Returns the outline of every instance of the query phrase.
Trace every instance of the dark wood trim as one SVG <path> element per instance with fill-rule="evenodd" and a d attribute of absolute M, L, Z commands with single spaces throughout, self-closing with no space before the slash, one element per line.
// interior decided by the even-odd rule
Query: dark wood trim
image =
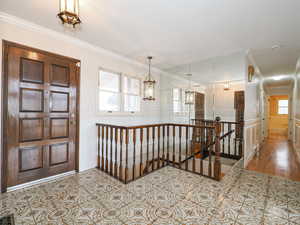
<path fill-rule="evenodd" d="M 80 61 L 80 60 L 73 58 L 65 56 L 58 54 L 43 50 L 36 48 L 31 47 L 24 45 L 9 41 L 5 40 L 2 41 L 3 46 L 14 47 L 15 47 L 31 51 L 35 51 L 35 52 L 47 55 L 58 58 L 66 60 L 66 59 L 75 63 L 81 62 Z"/>
<path fill-rule="evenodd" d="M 72 62 L 80 65 L 80 60 L 69 57 L 64 56 L 46 51 L 5 40 L 2 40 L 2 82 L 1 86 L 2 98 L 1 100 L 2 114 L 1 118 L 2 122 L 2 138 L 0 159 L 1 173 L 0 181 L 1 183 L 1 191 L 2 193 L 7 191 L 7 131 L 7 101 L 8 97 L 7 93 L 8 79 L 8 52 L 10 47 L 15 47 L 43 54 L 61 59 L 68 60 Z M 76 105 L 77 103 L 76 110 L 76 131 L 75 152 L 75 168 L 76 172 L 79 172 L 79 153 L 80 125 L 79 120 L 80 122 L 80 66 L 76 66 L 77 70 L 76 71 L 77 82 Z"/>
<path fill-rule="evenodd" d="M 80 150 L 80 113 L 80 89 L 81 67 L 79 66 L 76 66 L 77 70 L 76 69 L 77 77 L 77 86 L 76 101 L 77 99 L 76 116 L 77 120 L 76 121 L 76 130 L 75 153 L 75 171 L 78 172 L 79 172 L 79 160 L 80 154 L 79 156 Z M 80 61 L 78 61 L 79 64 L 80 65 Z"/>
<path fill-rule="evenodd" d="M 7 86 L 8 80 L 7 73 L 8 67 L 7 69 L 8 53 L 9 44 L 5 41 L 2 41 L 2 84 L 1 86 L 2 96 L 1 102 L 2 114 L 1 118 L 2 122 L 2 136 L 1 157 L 0 161 L 1 167 L 1 176 L 0 181 L 1 179 L 1 191 L 2 193 L 7 191 L 7 174 L 6 170 L 7 166 L 7 152 L 5 151 L 7 147 L 7 142 L 5 137 L 7 136 L 7 98 L 8 100 L 7 91 Z"/>
<path fill-rule="evenodd" d="M 202 128 L 214 130 L 216 128 L 213 126 L 202 126 L 186 124 L 168 123 L 164 123 L 150 124 L 134 126 L 122 126 L 110 124 L 102 123 L 96 123 L 96 126 L 104 126 L 113 128 L 126 129 L 132 129 L 149 128 L 165 126 L 170 126 L 185 127 L 189 127 Z"/>

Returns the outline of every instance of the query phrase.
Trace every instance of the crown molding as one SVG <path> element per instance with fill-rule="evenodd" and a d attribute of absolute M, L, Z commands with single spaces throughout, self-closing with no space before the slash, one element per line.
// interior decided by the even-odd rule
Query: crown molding
<path fill-rule="evenodd" d="M 148 69 L 148 65 L 139 62 L 128 58 L 119 54 L 102 48 L 98 46 L 92 44 L 88 42 L 66 34 L 53 30 L 37 24 L 13 15 L 0 11 L 0 21 L 2 21 L 22 28 L 27 30 L 49 35 L 55 39 L 70 42 L 80 47 L 96 52 L 107 55 L 111 57 L 147 70 Z M 156 73 L 164 75 L 169 75 L 168 73 L 157 68 L 153 67 L 153 71 Z"/>
<path fill-rule="evenodd" d="M 111 57 L 122 61 L 126 63 L 134 65 L 143 69 L 148 70 L 148 65 L 144 64 L 121 55 L 92 44 L 69 35 L 53 30 L 37 24 L 13 15 L 0 11 L 0 21 L 15 25 L 23 29 L 49 35 L 55 39 L 70 42 L 78 46 L 86 49 L 92 51 L 107 55 Z M 154 73 L 161 75 L 166 76 L 173 79 L 181 80 L 186 82 L 188 80 L 176 75 L 170 74 L 170 73 L 154 67 L 152 69 Z M 197 84 L 199 83 L 194 83 Z"/>
<path fill-rule="evenodd" d="M 246 82 L 247 81 L 242 79 L 240 80 L 226 80 L 220 81 L 210 82 L 206 84 L 213 85 L 224 84 L 229 82 L 231 84 L 245 84 Z"/>

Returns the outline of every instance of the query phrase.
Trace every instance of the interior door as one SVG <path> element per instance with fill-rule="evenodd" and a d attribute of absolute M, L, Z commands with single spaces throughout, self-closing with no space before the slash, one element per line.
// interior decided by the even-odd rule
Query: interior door
<path fill-rule="evenodd" d="M 77 98 L 79 70 L 75 64 L 79 61 L 13 44 L 6 43 L 4 62 L 5 68 L 4 99 L 4 161 L 6 160 L 4 167 L 4 176 L 2 179 L 2 189 L 27 182 L 70 171 L 75 170 L 75 164 L 77 136 Z"/>
<path fill-rule="evenodd" d="M 245 99 L 244 101 L 245 97 L 244 91 L 235 91 L 234 94 L 234 99 L 235 117 L 235 121 L 238 122 L 242 122 L 244 121 L 244 117 Z M 236 130 L 236 137 L 238 138 L 242 138 L 243 136 L 243 130 L 241 127 L 237 127 Z"/>
<path fill-rule="evenodd" d="M 199 119 L 200 120 L 205 118 L 205 95 L 201 93 L 196 92 L 195 97 L 195 119 Z"/>
<path fill-rule="evenodd" d="M 195 117 L 196 121 L 195 125 L 200 126 L 204 126 L 203 122 L 198 120 L 204 120 L 205 118 L 205 95 L 201 93 L 197 92 L 195 94 L 195 106 L 194 104 L 195 110 Z M 205 133 L 200 129 L 196 129 L 196 131 L 193 135 L 194 145 L 194 152 L 198 152 L 200 150 L 201 146 L 205 140 Z M 196 155 L 196 157 L 197 158 L 203 157 L 201 156 L 203 155 L 200 154 Z"/>

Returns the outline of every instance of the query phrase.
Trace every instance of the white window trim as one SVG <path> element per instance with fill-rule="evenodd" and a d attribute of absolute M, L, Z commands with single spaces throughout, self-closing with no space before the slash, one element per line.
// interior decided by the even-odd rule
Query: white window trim
<path fill-rule="evenodd" d="M 185 104 L 184 100 L 185 101 L 183 94 L 186 90 L 185 88 L 179 87 L 173 87 L 172 90 L 172 107 L 173 115 L 178 116 L 184 116 L 189 112 L 184 111 Z M 182 100 L 178 102 L 181 102 L 181 112 L 174 112 L 174 89 L 179 89 L 180 91 L 180 100 Z"/>
<path fill-rule="evenodd" d="M 100 67 L 98 70 L 98 75 L 97 94 L 97 114 L 103 116 L 138 116 L 142 114 L 142 95 L 141 97 L 142 91 L 142 78 L 137 76 L 126 74 L 128 73 L 117 72 L 113 70 Z M 104 71 L 114 73 L 120 75 L 120 83 L 119 92 L 109 91 L 106 92 L 116 93 L 120 93 L 120 111 L 102 111 L 99 109 L 100 97 L 99 93 L 101 89 L 100 88 L 100 71 Z M 123 76 L 138 79 L 140 83 L 140 88 L 139 92 L 140 100 L 140 111 L 136 112 L 134 112 L 124 111 L 124 100 L 125 92 L 123 92 Z M 137 96 L 139 95 L 129 94 L 128 95 Z"/>
<path fill-rule="evenodd" d="M 285 116 L 289 114 L 289 100 L 287 99 L 282 99 L 278 100 L 278 101 L 277 105 L 278 103 L 277 114 L 280 115 Z M 285 100 L 288 101 L 288 106 L 280 106 L 279 103 L 281 100 Z M 286 113 L 279 113 L 280 109 L 281 108 L 286 108 L 288 111 L 288 113 L 284 114 Z"/>

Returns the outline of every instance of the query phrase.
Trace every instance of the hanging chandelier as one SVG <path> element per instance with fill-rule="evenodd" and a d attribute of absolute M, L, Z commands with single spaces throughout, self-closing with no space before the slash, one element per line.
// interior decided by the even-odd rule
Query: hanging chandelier
<path fill-rule="evenodd" d="M 193 105 L 195 101 L 195 91 L 192 90 L 191 81 L 192 74 L 191 73 L 191 68 L 189 65 L 189 73 L 185 75 L 188 77 L 189 82 L 189 86 L 188 90 L 185 91 L 185 104 L 189 105 Z"/>
<path fill-rule="evenodd" d="M 143 82 L 144 84 L 144 96 L 143 100 L 148 101 L 154 101 L 155 99 L 155 87 L 156 81 L 151 79 L 151 61 L 153 58 L 152 56 L 148 56 L 149 68 L 147 79 Z"/>
<path fill-rule="evenodd" d="M 59 12 L 57 16 L 58 16 L 63 24 L 69 24 L 73 26 L 75 28 L 76 25 L 81 23 L 81 21 L 79 15 L 79 0 L 60 0 L 60 7 Z"/>

